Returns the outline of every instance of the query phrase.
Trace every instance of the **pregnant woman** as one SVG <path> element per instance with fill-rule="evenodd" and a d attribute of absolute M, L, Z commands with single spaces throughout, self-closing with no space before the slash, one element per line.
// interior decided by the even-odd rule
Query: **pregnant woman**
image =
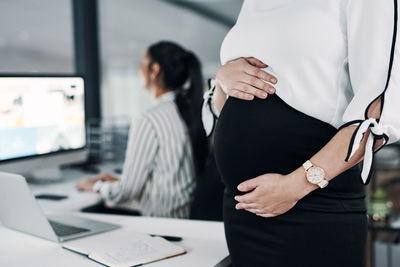
<path fill-rule="evenodd" d="M 272 267 L 361 267 L 365 265 L 365 250 L 367 230 L 367 220 L 364 202 L 364 184 L 369 182 L 373 155 L 381 146 L 400 140 L 400 62 L 397 35 L 398 6 L 395 0 L 245 0 L 236 24 L 227 35 L 221 47 L 221 58 L 223 65 L 217 73 L 215 90 L 205 102 L 204 117 L 212 110 L 219 116 L 214 135 L 216 161 L 226 187 L 224 197 L 224 219 L 227 242 L 234 266 L 253 267 L 261 266 Z M 356 164 L 363 161 L 362 169 Z"/>

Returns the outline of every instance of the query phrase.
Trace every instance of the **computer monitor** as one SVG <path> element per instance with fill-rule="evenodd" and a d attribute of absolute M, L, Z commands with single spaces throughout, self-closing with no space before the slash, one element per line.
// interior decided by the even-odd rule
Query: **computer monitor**
<path fill-rule="evenodd" d="M 87 160 L 85 116 L 84 91 L 84 79 L 80 77 L 56 77 L 0 76 L 0 171 L 3 171 L 26 174 L 41 168 L 57 167 L 61 165 L 82 162 Z"/>

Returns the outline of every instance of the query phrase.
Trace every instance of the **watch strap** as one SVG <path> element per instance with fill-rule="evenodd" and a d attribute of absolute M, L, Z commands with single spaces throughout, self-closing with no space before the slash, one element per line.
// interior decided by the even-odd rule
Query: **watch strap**
<path fill-rule="evenodd" d="M 303 166 L 306 171 L 309 171 L 307 170 L 313 166 L 313 165 L 310 160 L 307 160 L 304 164 L 303 162 Z"/>
<path fill-rule="evenodd" d="M 329 182 L 325 179 L 323 179 L 319 184 L 318 182 L 318 186 L 321 188 L 325 188 L 328 184 Z"/>

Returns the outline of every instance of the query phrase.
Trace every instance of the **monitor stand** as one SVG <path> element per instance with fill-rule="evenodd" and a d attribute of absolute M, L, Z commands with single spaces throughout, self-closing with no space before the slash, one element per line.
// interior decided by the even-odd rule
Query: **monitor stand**
<path fill-rule="evenodd" d="M 35 170 L 23 175 L 29 183 L 47 183 L 58 182 L 62 180 L 63 178 L 62 173 L 60 167 L 56 166 L 57 167 L 53 167 L 40 169 Z"/>

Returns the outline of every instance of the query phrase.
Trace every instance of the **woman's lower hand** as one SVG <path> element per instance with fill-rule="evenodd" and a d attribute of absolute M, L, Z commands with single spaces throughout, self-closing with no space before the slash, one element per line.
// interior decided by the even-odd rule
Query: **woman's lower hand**
<path fill-rule="evenodd" d="M 245 100 L 252 100 L 256 97 L 264 99 L 270 94 L 276 93 L 273 84 L 277 84 L 277 78 L 265 71 L 260 69 L 268 66 L 257 59 L 252 57 L 244 58 L 242 57 L 224 64 L 218 71 L 216 75 L 216 85 L 226 94 L 233 97 Z"/>
<path fill-rule="evenodd" d="M 241 183 L 238 187 L 238 190 L 247 194 L 235 196 L 235 200 L 239 202 L 236 206 L 236 209 L 243 209 L 263 217 L 274 217 L 285 213 L 291 209 L 300 199 L 316 188 L 315 186 L 308 183 L 305 177 L 304 170 L 299 169 L 288 175 L 283 175 L 275 173 L 265 174 Z"/>

